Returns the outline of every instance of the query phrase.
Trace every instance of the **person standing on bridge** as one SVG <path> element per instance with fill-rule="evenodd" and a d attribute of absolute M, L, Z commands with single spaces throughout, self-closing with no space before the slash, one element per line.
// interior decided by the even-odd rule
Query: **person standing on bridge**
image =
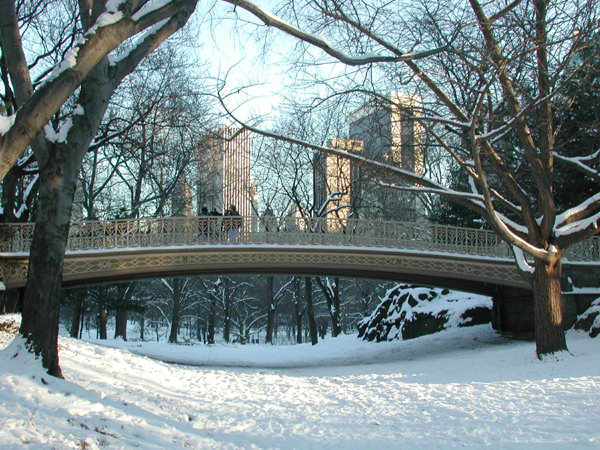
<path fill-rule="evenodd" d="M 242 223 L 242 219 L 236 208 L 235 204 L 231 204 L 228 210 L 223 214 L 228 217 L 223 221 L 224 229 L 228 231 L 229 235 L 229 240 L 232 244 L 236 242 L 237 232 L 241 227 Z"/>

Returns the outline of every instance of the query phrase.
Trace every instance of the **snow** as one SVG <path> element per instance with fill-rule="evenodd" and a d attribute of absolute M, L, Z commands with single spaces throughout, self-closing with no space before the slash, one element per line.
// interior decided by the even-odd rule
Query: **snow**
<path fill-rule="evenodd" d="M 600 201 L 600 193 L 590 197 L 580 204 L 556 216 L 555 223 L 555 227 L 557 230 L 557 235 L 566 235 L 574 231 L 573 229 L 577 230 L 589 226 L 590 222 L 598 219 L 595 215 L 583 221 L 576 221 L 572 223 L 566 223 L 570 218 L 583 212 L 593 204 Z"/>
<path fill-rule="evenodd" d="M 583 320 L 589 316 L 593 314 L 597 314 L 596 318 L 595 318 L 591 328 L 600 328 L 600 297 L 592 302 L 591 308 L 589 308 L 582 314 L 577 317 L 577 321 Z"/>
<path fill-rule="evenodd" d="M 14 115 L 6 116 L 0 115 L 0 135 L 3 135 L 7 133 L 10 129 L 14 123 L 16 118 L 16 115 L 12 114 Z"/>
<path fill-rule="evenodd" d="M 106 11 L 109 12 L 118 12 L 120 6 L 126 2 L 126 0 L 108 0 L 106 3 Z"/>
<path fill-rule="evenodd" d="M 68 135 L 70 130 L 73 125 L 73 121 L 71 117 L 68 117 L 61 125 L 58 131 L 55 131 L 50 124 L 46 124 L 44 128 L 45 137 L 48 141 L 56 143 L 62 143 L 66 142 Z"/>
<path fill-rule="evenodd" d="M 132 20 L 137 21 L 146 15 L 163 7 L 169 4 L 172 0 L 157 0 L 152 3 L 148 2 L 134 14 L 131 17 Z"/>
<path fill-rule="evenodd" d="M 29 208 L 27 206 L 24 202 L 15 213 L 15 217 L 17 218 L 21 218 L 22 214 Z"/>
<path fill-rule="evenodd" d="M 538 361 L 533 342 L 507 340 L 484 325 L 470 328 L 454 329 L 408 341 L 375 343 L 362 341 L 351 335 L 325 339 L 315 346 L 306 344 L 293 346 L 197 346 L 117 341 L 85 342 L 68 338 L 59 339 L 61 363 L 66 380 L 53 379 L 44 373 L 18 337 L 0 353 L 0 445 L 1 449 L 137 449 L 311 449 L 436 448 L 555 449 L 599 448 L 600 444 L 600 341 L 571 330 L 567 336 L 571 352 Z M 142 355 L 196 364 L 192 366 L 165 363 Z M 0 333 L 0 347 L 8 344 L 7 333 Z M 0 316 L 0 320 L 15 319 L 19 316 Z"/>
<path fill-rule="evenodd" d="M 513 245 L 512 247 L 514 254 L 516 262 L 520 270 L 524 272 L 533 274 L 535 272 L 535 268 L 529 264 L 523 251 L 518 247 Z"/>
<path fill-rule="evenodd" d="M 101 14 L 94 25 L 86 34 L 86 36 L 90 34 L 95 33 L 96 30 L 101 27 L 105 27 L 114 24 L 120 20 L 124 17 L 122 12 L 118 11 L 119 12 L 106 12 Z"/>
<path fill-rule="evenodd" d="M 165 19 L 158 22 L 154 25 L 148 28 L 146 32 L 137 40 L 135 44 L 128 47 L 124 49 L 120 48 L 118 49 L 120 53 L 116 54 L 110 54 L 106 57 L 108 57 L 109 65 L 114 66 L 118 64 L 121 61 L 125 59 L 142 43 L 151 35 L 156 34 L 164 25 L 168 23 L 170 19 Z"/>
<path fill-rule="evenodd" d="M 45 81 L 45 83 L 49 82 L 57 78 L 60 74 L 66 70 L 76 66 L 77 60 L 77 55 L 80 47 L 85 41 L 79 40 L 76 45 L 76 46 L 67 51 L 61 62 L 56 66 L 48 77 Z"/>

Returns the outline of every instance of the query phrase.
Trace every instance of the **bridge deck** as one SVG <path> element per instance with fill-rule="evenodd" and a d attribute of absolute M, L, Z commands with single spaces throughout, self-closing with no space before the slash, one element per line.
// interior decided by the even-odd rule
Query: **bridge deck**
<path fill-rule="evenodd" d="M 517 272 L 510 247 L 490 231 L 421 223 L 407 223 L 375 220 L 249 216 L 236 218 L 224 217 L 191 217 L 75 222 L 71 224 L 64 270 L 64 284 L 78 284 L 150 276 L 178 276 L 205 273 L 241 272 L 250 273 L 287 273 L 324 274 L 384 278 L 429 279 L 433 285 L 437 278 L 446 280 L 446 286 L 452 279 L 487 284 L 498 284 L 525 287 Z M 24 284 L 34 224 L 9 224 L 0 226 L 0 245 L 3 279 L 7 287 L 17 287 Z M 571 261 L 600 261 L 600 239 L 594 238 L 571 249 L 565 256 Z"/>

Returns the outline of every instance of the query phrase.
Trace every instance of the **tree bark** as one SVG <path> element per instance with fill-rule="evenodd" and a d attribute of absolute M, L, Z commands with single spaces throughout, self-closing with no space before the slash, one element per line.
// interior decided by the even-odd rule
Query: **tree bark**
<path fill-rule="evenodd" d="M 294 277 L 294 304 L 296 324 L 296 342 L 301 345 L 303 341 L 303 330 L 302 319 L 303 309 L 300 303 L 301 294 L 300 279 L 299 277 Z"/>
<path fill-rule="evenodd" d="M 115 314 L 116 318 L 115 325 L 115 339 L 121 337 L 125 342 L 127 339 L 127 334 L 128 312 L 126 309 L 117 309 Z"/>
<path fill-rule="evenodd" d="M 107 323 L 108 313 L 106 309 L 105 308 L 101 308 L 99 312 L 98 319 L 99 334 L 99 338 L 102 340 L 107 340 Z"/>
<path fill-rule="evenodd" d="M 145 328 L 145 318 L 141 313 L 139 322 L 140 326 L 140 339 L 143 343 L 144 340 Z"/>
<path fill-rule="evenodd" d="M 76 63 L 53 78 L 40 85 L 26 101 L 19 106 L 14 125 L 4 135 L 0 135 L 0 179 L 2 179 L 53 116 L 67 101 L 77 89 L 83 80 L 103 58 L 129 38 L 165 19 L 171 19 L 166 25 L 151 33 L 147 33 L 147 38 L 152 41 L 153 46 L 148 52 L 150 52 L 165 39 L 184 25 L 195 8 L 196 0 L 175 0 L 166 4 L 162 7 L 143 15 L 139 20 L 124 18 L 107 25 L 96 28 L 93 33 L 86 33 L 86 38 L 78 41 L 72 51 L 77 54 Z M 13 47 L 20 44 L 20 34 L 16 24 L 7 20 L 3 23 L 10 29 L 2 29 L 2 49 L 11 44 L 11 60 L 7 61 L 8 65 L 22 62 Z M 4 16 L 6 11 L 14 10 L 14 1 L 3 0 L 0 4 Z M 11 33 L 15 38 L 9 43 L 4 42 Z M 14 80 L 13 85 L 23 85 L 23 80 Z M 88 11 L 83 10 L 81 15 L 89 19 Z M 141 7 L 142 3 L 138 2 L 136 6 Z M 129 13 L 135 12 L 128 9 Z"/>
<path fill-rule="evenodd" d="M 173 307 L 171 325 L 169 340 L 169 343 L 178 343 L 178 334 L 180 326 L 181 312 L 181 302 L 182 286 L 181 288 L 182 280 L 179 278 L 172 279 L 173 295 Z"/>
<path fill-rule="evenodd" d="M 85 292 L 82 290 L 79 294 L 78 300 L 76 305 L 75 305 L 73 318 L 71 327 L 70 332 L 70 336 L 73 338 L 80 338 L 80 325 L 81 325 L 84 306 Z"/>
<path fill-rule="evenodd" d="M 57 348 L 59 307 L 60 303 L 64 254 L 67 244 L 71 213 L 77 178 L 85 152 L 94 136 L 102 118 L 112 91 L 107 82 L 100 82 L 102 73 L 108 68 L 108 62 L 105 58 L 103 66 L 97 67 L 81 89 L 80 104 L 88 108 L 86 116 L 74 116 L 73 133 L 69 133 L 69 140 L 65 143 L 57 143 L 48 148 L 49 157 L 40 160 L 39 193 L 36 225 L 30 252 L 28 275 L 25 290 L 23 317 L 21 333 L 31 343 L 36 343 L 31 347 L 35 354 L 42 354 L 42 363 L 51 375 L 62 377 L 58 362 Z"/>
<path fill-rule="evenodd" d="M 231 317 L 232 301 L 231 294 L 229 291 L 228 279 L 226 277 L 224 280 L 223 287 L 225 304 L 224 307 L 224 317 L 223 340 L 226 342 L 230 342 Z"/>
<path fill-rule="evenodd" d="M 119 337 L 126 341 L 127 339 L 128 307 L 133 296 L 135 282 L 131 282 L 129 283 L 122 283 L 118 285 L 118 297 L 122 306 L 116 310 L 115 339 Z"/>
<path fill-rule="evenodd" d="M 309 331 L 312 345 L 316 345 L 318 342 L 318 330 L 314 314 L 314 308 L 312 294 L 312 281 L 311 277 L 306 277 L 305 280 L 306 297 L 307 309 L 307 315 L 309 326 Z"/>
<path fill-rule="evenodd" d="M 63 153 L 59 153 L 52 163 L 40 168 L 40 186 L 37 222 L 30 253 L 28 273 L 23 309 L 23 317 L 20 332 L 27 340 L 30 350 L 37 355 L 42 355 L 42 363 L 50 375 L 62 378 L 62 373 L 59 365 L 58 348 L 57 344 L 64 254 L 67 242 L 72 203 L 76 185 L 76 178 L 71 162 L 60 157 Z"/>
<path fill-rule="evenodd" d="M 273 290 L 274 286 L 274 276 L 267 276 L 267 295 L 268 301 L 267 322 L 266 339 L 266 343 L 273 344 L 273 333 L 275 325 L 275 313 L 274 294 Z"/>
<path fill-rule="evenodd" d="M 337 277 L 335 280 L 335 286 L 334 293 L 331 306 L 329 308 L 332 321 L 332 336 L 335 337 L 339 336 L 343 332 L 340 323 L 340 317 L 341 305 L 339 291 L 340 280 Z"/>
<path fill-rule="evenodd" d="M 210 303 L 210 308 L 208 320 L 207 340 L 207 344 L 211 345 L 215 345 L 215 332 L 216 310 L 216 300 L 213 298 L 211 298 Z"/>
<path fill-rule="evenodd" d="M 320 278 L 316 278 L 317 281 L 326 299 L 329 313 L 331 318 L 332 326 L 332 337 L 336 337 L 341 333 L 341 329 L 339 317 L 340 306 L 339 293 L 339 278 L 334 279 L 334 288 L 329 290 L 329 284 L 326 285 Z"/>
<path fill-rule="evenodd" d="M 535 260 L 535 272 L 533 276 L 534 311 L 536 346 L 536 353 L 540 359 L 546 354 L 550 354 L 562 351 L 568 351 L 563 322 L 560 279 L 562 270 L 561 257 L 560 252 L 551 253 L 552 258 L 550 262 L 538 259 Z"/>

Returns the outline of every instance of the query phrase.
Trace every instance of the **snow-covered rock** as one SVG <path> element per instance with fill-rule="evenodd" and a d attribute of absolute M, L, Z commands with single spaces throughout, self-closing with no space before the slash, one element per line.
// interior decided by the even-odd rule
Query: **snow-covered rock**
<path fill-rule="evenodd" d="M 405 285 L 398 285 L 387 292 L 379 305 L 371 315 L 360 322 L 358 326 L 359 336 L 368 341 L 386 341 L 396 339 L 409 339 L 437 332 L 445 329 L 483 324 L 491 322 L 491 314 L 492 302 L 489 297 L 453 291 L 446 289 L 416 287 Z"/>
<path fill-rule="evenodd" d="M 578 330 L 582 330 L 588 332 L 591 337 L 597 337 L 600 333 L 600 298 L 593 301 L 591 305 L 584 313 L 577 317 L 577 321 L 574 325 L 574 329 Z"/>

